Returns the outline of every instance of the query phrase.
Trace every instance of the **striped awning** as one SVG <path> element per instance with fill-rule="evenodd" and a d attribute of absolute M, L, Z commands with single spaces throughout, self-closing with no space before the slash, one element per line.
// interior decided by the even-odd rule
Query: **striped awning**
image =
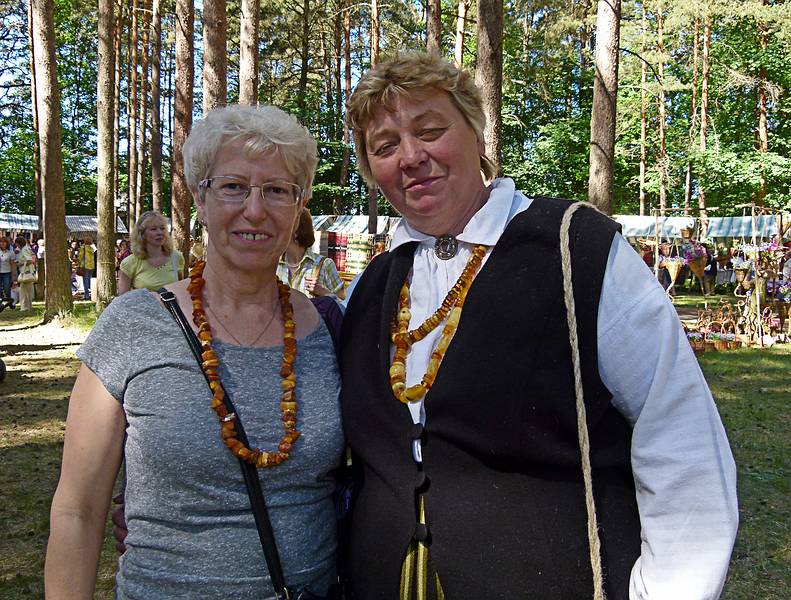
<path fill-rule="evenodd" d="M 0 230 L 23 231 L 39 231 L 39 218 L 35 215 L 30 215 L 7 213 L 0 212 Z"/>
<path fill-rule="evenodd" d="M 98 229 L 97 217 L 88 215 L 65 216 L 67 232 L 71 234 L 88 233 L 96 233 Z M 116 217 L 116 233 L 126 234 L 128 232 L 122 220 Z"/>
<path fill-rule="evenodd" d="M 333 223 L 326 228 L 326 231 L 341 233 L 368 233 L 368 221 L 369 217 L 366 215 L 342 215 L 337 217 Z M 381 233 L 387 231 L 390 217 L 386 216 L 379 216 L 377 219 L 377 232 Z"/>
<path fill-rule="evenodd" d="M 622 235 L 625 237 L 655 237 L 657 234 L 657 218 L 653 216 L 621 215 L 617 215 L 613 217 L 622 227 Z M 658 222 L 659 235 L 663 238 L 682 238 L 681 229 L 694 228 L 696 219 L 690 217 L 659 217 Z"/>
<path fill-rule="evenodd" d="M 717 238 L 723 237 L 751 239 L 754 233 L 757 238 L 767 238 L 776 234 L 779 230 L 781 215 L 764 215 L 756 216 L 754 224 L 751 216 L 714 217 L 709 219 L 707 230 L 708 237 Z M 784 227 L 791 216 L 787 215 L 783 217 Z"/>

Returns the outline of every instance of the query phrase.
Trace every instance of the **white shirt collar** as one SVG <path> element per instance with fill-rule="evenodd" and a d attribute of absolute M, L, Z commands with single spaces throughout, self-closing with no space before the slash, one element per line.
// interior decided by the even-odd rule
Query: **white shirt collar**
<path fill-rule="evenodd" d="M 471 244 L 480 244 L 492 246 L 498 241 L 514 214 L 523 210 L 529 202 L 521 193 L 516 191 L 514 181 L 509 178 L 498 178 L 489 185 L 490 192 L 487 201 L 473 216 L 456 239 Z M 436 238 L 415 229 L 403 218 L 394 230 L 390 248 L 392 250 L 405 243 L 416 241 L 433 246 Z"/>

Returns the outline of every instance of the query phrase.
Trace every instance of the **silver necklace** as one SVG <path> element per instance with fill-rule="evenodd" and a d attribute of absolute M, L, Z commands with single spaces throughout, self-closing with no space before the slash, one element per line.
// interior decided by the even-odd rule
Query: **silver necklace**
<path fill-rule="evenodd" d="M 272 315 L 265 326 L 255 339 L 251 343 L 247 344 L 242 343 L 228 328 L 223 321 L 211 308 L 210 304 L 206 303 L 205 305 L 208 310 L 222 327 L 239 346 L 248 347 L 256 346 L 255 345 L 269 328 L 278 312 L 276 306 L 273 308 Z"/>
<path fill-rule="evenodd" d="M 442 260 L 447 260 L 452 258 L 458 253 L 458 242 L 455 236 L 448 234 L 437 237 L 434 247 L 435 255 Z"/>

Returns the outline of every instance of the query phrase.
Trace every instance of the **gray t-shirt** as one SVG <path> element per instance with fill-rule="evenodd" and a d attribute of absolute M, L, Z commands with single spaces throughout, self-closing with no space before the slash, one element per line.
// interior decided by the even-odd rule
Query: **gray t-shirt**
<path fill-rule="evenodd" d="M 125 451 L 127 479 L 125 513 L 128 529 L 127 550 L 120 559 L 115 588 L 118 599 L 210 598 L 263 599 L 274 598 L 239 462 L 221 442 L 217 416 L 210 407 L 211 396 L 204 377 L 175 321 L 155 297 L 145 290 L 135 290 L 116 298 L 101 316 L 77 355 L 99 378 L 110 393 L 123 405 L 128 424 Z M 340 378 L 330 335 L 323 322 L 315 331 L 299 341 L 296 362 L 299 437 L 288 460 L 279 466 L 258 470 L 287 583 L 322 595 L 334 580 L 336 539 L 331 470 L 337 466 L 344 447 L 338 396 Z M 280 397 L 282 347 L 252 349 L 215 341 L 222 380 L 239 413 L 251 444 L 267 451 L 275 448 L 282 436 Z"/>

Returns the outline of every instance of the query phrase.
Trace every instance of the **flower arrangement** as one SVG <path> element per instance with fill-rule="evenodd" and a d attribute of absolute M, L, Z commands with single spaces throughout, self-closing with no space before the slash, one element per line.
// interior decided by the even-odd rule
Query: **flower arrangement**
<path fill-rule="evenodd" d="M 688 262 L 692 261 L 698 258 L 705 258 L 707 254 L 705 247 L 699 243 L 693 243 L 689 244 L 685 244 L 682 249 L 682 255 L 686 260 Z"/>
<path fill-rule="evenodd" d="M 691 342 L 699 342 L 703 341 L 704 337 L 703 334 L 697 331 L 690 331 L 686 333 L 688 340 Z"/>
<path fill-rule="evenodd" d="M 784 302 L 791 302 L 791 281 L 787 282 L 780 282 L 777 288 L 776 297 L 780 300 Z"/>

